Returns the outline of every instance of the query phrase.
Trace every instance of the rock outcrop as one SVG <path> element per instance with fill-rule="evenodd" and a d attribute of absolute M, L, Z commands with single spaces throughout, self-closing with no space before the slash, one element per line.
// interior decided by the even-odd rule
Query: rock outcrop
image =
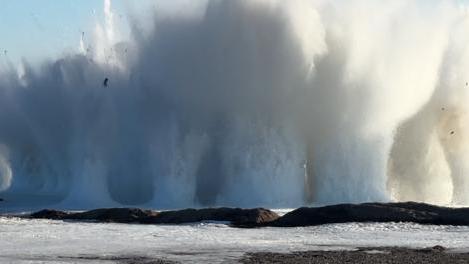
<path fill-rule="evenodd" d="M 469 225 L 469 208 L 454 208 L 440 207 L 422 203 L 408 202 L 406 203 L 376 203 L 354 204 L 343 204 L 313 208 L 300 208 L 286 214 L 282 217 L 272 222 L 266 223 L 269 226 L 287 227 L 308 226 L 336 223 L 359 222 L 410 222 L 422 224 L 449 225 Z"/>
<path fill-rule="evenodd" d="M 110 208 L 108 209 L 99 209 L 77 213 L 53 210 L 44 210 L 31 214 L 29 218 L 44 219 L 65 220 L 88 221 L 106 222 L 129 223 L 156 224 L 177 224 L 206 221 L 218 221 L 229 222 L 236 226 L 244 226 L 248 227 L 261 225 L 267 222 L 271 222 L 279 218 L 277 214 L 269 210 L 261 208 L 251 209 L 229 208 L 188 209 L 183 210 L 158 212 L 150 210 L 144 210 L 136 208 Z"/>
<path fill-rule="evenodd" d="M 122 208 L 100 209 L 76 213 L 52 210 L 45 210 L 34 213 L 28 217 L 64 220 L 109 222 L 152 224 L 177 224 L 206 221 L 219 221 L 228 222 L 237 227 L 261 227 L 265 226 L 286 227 L 312 226 L 326 224 L 356 222 L 410 222 L 422 224 L 449 225 L 469 225 L 469 208 L 452 208 L 435 206 L 422 203 L 407 202 L 409 203 L 375 203 L 353 204 L 343 204 L 312 208 L 302 207 L 279 217 L 275 212 L 262 208 L 250 209 L 228 208 L 186 209 L 182 210 L 161 212 L 132 208 Z"/>
<path fill-rule="evenodd" d="M 29 217 L 35 219 L 45 219 L 58 220 L 62 220 L 66 218 L 69 214 L 69 213 L 62 211 L 49 209 L 45 209 L 31 214 Z"/>
<path fill-rule="evenodd" d="M 271 222 L 279 218 L 277 214 L 269 210 L 261 208 L 251 209 L 229 208 L 210 208 L 206 209 L 188 209 L 176 211 L 170 211 L 160 212 L 157 217 L 149 218 L 145 219 L 145 223 L 162 224 L 167 224 L 169 223 L 174 224 L 195 222 L 208 221 L 218 221 L 229 222 L 237 226 L 248 226 L 259 225 L 264 223 Z"/>

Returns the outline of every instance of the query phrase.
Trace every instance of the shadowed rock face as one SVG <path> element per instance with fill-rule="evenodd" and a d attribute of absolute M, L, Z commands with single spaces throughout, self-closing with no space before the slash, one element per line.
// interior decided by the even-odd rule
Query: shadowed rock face
<path fill-rule="evenodd" d="M 134 208 L 113 208 L 109 209 L 98 209 L 84 212 L 74 213 L 47 209 L 31 214 L 30 218 L 42 219 L 90 221 L 108 222 L 129 223 L 158 224 L 176 224 L 207 221 L 222 221 L 229 222 L 237 226 L 255 226 L 276 220 L 279 216 L 275 213 L 269 210 L 261 208 L 253 209 L 225 208 L 190 209 L 160 212 L 149 210 L 145 210 Z"/>
<path fill-rule="evenodd" d="M 29 216 L 32 218 L 44 219 L 63 220 L 80 220 L 91 221 L 110 222 L 127 223 L 138 222 L 142 219 L 154 216 L 158 213 L 150 210 L 145 210 L 133 208 L 112 208 L 110 209 L 99 209 L 83 212 L 77 213 L 73 213 L 62 211 L 46 209 L 32 214 Z"/>
<path fill-rule="evenodd" d="M 359 222 L 410 222 L 422 224 L 449 225 L 469 225 L 469 208 L 451 208 L 441 207 L 420 203 L 407 202 L 409 203 L 380 203 L 350 204 L 344 204 L 313 208 L 300 208 L 295 210 L 272 222 L 267 223 L 268 226 L 290 227 L 297 226 L 309 226 L 334 223 Z"/>
<path fill-rule="evenodd" d="M 59 220 L 66 219 L 66 218 L 69 214 L 69 213 L 62 211 L 47 209 L 46 209 L 34 213 L 30 215 L 30 218 L 37 219 L 44 219 Z"/>
<path fill-rule="evenodd" d="M 188 209 L 177 211 L 168 211 L 159 213 L 157 217 L 144 219 L 146 223 L 160 224 L 171 223 L 184 223 L 206 221 L 226 221 L 230 222 L 234 225 L 241 226 L 245 226 L 258 225 L 276 220 L 279 216 L 272 211 L 260 208 L 256 209 L 223 208 L 211 208 L 207 209 Z"/>
<path fill-rule="evenodd" d="M 469 208 L 453 208 L 441 207 L 420 203 L 407 202 L 409 203 L 376 203 L 354 204 L 343 204 L 313 208 L 299 208 L 280 217 L 274 212 L 263 208 L 251 209 L 229 208 L 189 209 L 182 210 L 161 212 L 131 208 L 98 209 L 79 213 L 73 213 L 51 210 L 44 210 L 30 215 L 31 218 L 40 218 L 64 220 L 78 220 L 127 223 L 160 224 L 176 224 L 206 221 L 223 221 L 228 222 L 237 227 L 257 227 L 268 226 L 285 227 L 308 226 L 336 223 L 359 222 L 410 222 L 422 224 L 449 225 L 469 225 Z"/>

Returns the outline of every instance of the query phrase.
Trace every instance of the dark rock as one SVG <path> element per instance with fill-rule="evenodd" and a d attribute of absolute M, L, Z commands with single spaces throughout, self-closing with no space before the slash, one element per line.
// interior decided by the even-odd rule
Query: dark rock
<path fill-rule="evenodd" d="M 435 246 L 427 248 L 420 249 L 419 251 L 422 252 L 430 253 L 445 252 L 446 250 L 446 248 L 442 246 L 438 245 Z"/>
<path fill-rule="evenodd" d="M 154 211 L 148 210 L 144 210 L 136 208 L 110 208 L 108 209 L 98 209 L 79 213 L 75 213 L 67 215 L 64 219 L 77 220 L 97 221 L 102 222 L 109 222 L 126 223 L 139 222 L 143 219 L 157 215 L 158 213 Z"/>
<path fill-rule="evenodd" d="M 61 211 L 48 209 L 46 209 L 34 213 L 30 215 L 30 218 L 39 219 L 44 219 L 61 220 L 67 218 L 65 217 L 69 215 L 69 213 Z"/>
<path fill-rule="evenodd" d="M 469 225 L 469 208 L 449 208 L 420 203 L 410 202 L 406 203 L 375 203 L 353 204 L 343 204 L 313 208 L 299 208 L 280 217 L 275 213 L 269 210 L 261 208 L 251 209 L 229 208 L 187 209 L 183 210 L 159 212 L 134 208 L 121 208 L 99 209 L 77 213 L 70 213 L 52 210 L 44 210 L 30 215 L 31 218 L 41 218 L 66 220 L 109 222 L 155 224 L 176 224 L 207 221 L 221 221 L 228 222 L 237 227 L 254 227 L 269 226 L 286 227 L 309 226 L 336 223 L 359 222 L 410 222 L 422 224 L 449 225 Z"/>
<path fill-rule="evenodd" d="M 270 226 L 292 227 L 299 226 L 309 226 L 336 223 L 359 222 L 412 222 L 422 224 L 449 225 L 469 225 L 469 208 L 449 208 L 441 207 L 420 203 L 409 202 L 407 203 L 376 203 L 354 204 L 343 204 L 314 208 L 307 208 L 305 207 L 297 209 L 272 222 L 264 224 Z"/>
<path fill-rule="evenodd" d="M 163 224 L 175 224 L 206 221 L 220 221 L 229 222 L 236 226 L 247 226 L 245 227 L 255 226 L 276 220 L 280 217 L 275 213 L 269 210 L 261 208 L 251 209 L 229 208 L 209 208 L 207 209 L 188 209 L 176 211 L 168 211 L 159 213 L 156 217 L 152 218 L 146 219 L 146 223 Z"/>
<path fill-rule="evenodd" d="M 435 251 L 442 252 L 446 250 L 446 248 L 440 245 L 437 245 L 431 248 L 433 249 L 431 250 Z"/>
<path fill-rule="evenodd" d="M 131 223 L 156 224 L 176 224 L 207 221 L 220 221 L 229 222 L 237 226 L 243 226 L 248 227 L 260 225 L 280 218 L 277 214 L 269 210 L 261 208 L 255 209 L 225 208 L 192 209 L 158 212 L 150 210 L 145 210 L 134 208 L 110 208 L 108 209 L 99 209 L 77 213 L 69 213 L 61 211 L 51 210 L 43 210 L 30 215 L 31 218 L 35 218 L 63 220 L 91 221 L 106 222 Z"/>

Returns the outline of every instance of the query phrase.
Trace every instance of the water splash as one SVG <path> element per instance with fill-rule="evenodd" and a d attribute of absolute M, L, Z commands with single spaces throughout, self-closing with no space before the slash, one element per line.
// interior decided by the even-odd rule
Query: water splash
<path fill-rule="evenodd" d="M 187 16 L 183 13 L 164 16 L 155 15 L 147 32 L 132 24 L 132 39 L 124 41 L 117 37 L 110 2 L 106 1 L 106 24 L 96 28 L 95 44 L 80 42 L 81 52 L 43 63 L 38 69 L 24 63 L 20 75 L 9 66 L 4 67 L 0 84 L 0 142 L 9 149 L 8 164 L 13 176 L 10 187 L 2 176 L 0 185 L 9 187 L 5 194 L 55 195 L 66 206 L 92 207 L 118 204 L 163 207 L 180 207 L 197 205 L 278 206 L 296 206 L 313 203 L 407 200 L 465 204 L 469 202 L 466 156 L 469 152 L 467 141 L 468 62 L 469 15 L 466 8 L 454 2 L 394 1 L 376 3 L 372 1 L 349 1 L 345 3 L 326 1 L 225 0 L 207 2 L 203 14 Z"/>
<path fill-rule="evenodd" d="M 12 174 L 12 173 L 8 159 L 8 151 L 4 146 L 0 145 L 0 191 L 3 191 L 7 189 L 11 186 Z"/>

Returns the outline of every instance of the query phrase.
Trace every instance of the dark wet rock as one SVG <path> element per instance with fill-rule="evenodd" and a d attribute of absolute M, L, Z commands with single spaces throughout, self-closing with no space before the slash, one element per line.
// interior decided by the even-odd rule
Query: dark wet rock
<path fill-rule="evenodd" d="M 92 221 L 107 222 L 128 223 L 139 222 L 143 219 L 156 216 L 158 212 L 150 210 L 144 210 L 136 208 L 111 208 L 107 209 L 99 209 L 78 213 L 70 214 L 66 216 L 66 219 L 75 220 L 83 220 Z"/>
<path fill-rule="evenodd" d="M 279 218 L 277 214 L 269 210 L 260 208 L 254 209 L 226 208 L 190 209 L 160 212 L 149 210 L 144 210 L 136 208 L 110 208 L 108 209 L 98 209 L 84 212 L 74 213 L 70 213 L 62 211 L 52 210 L 43 210 L 30 215 L 31 218 L 51 219 L 60 220 L 94 221 L 103 222 L 132 223 L 155 224 L 177 224 L 206 221 L 218 221 L 229 222 L 234 225 L 239 226 L 255 226 L 263 224 L 267 222 L 273 221 Z"/>
<path fill-rule="evenodd" d="M 421 203 L 407 202 L 409 203 L 376 203 L 354 204 L 343 204 L 312 208 L 302 207 L 280 217 L 274 212 L 262 208 L 250 209 L 228 208 L 187 209 L 181 210 L 160 212 L 133 208 L 121 208 L 99 209 L 77 213 L 70 213 L 53 210 L 44 210 L 30 215 L 31 218 L 40 218 L 85 221 L 154 224 L 177 224 L 206 221 L 220 221 L 227 222 L 236 227 L 258 227 L 267 226 L 286 227 L 309 226 L 337 223 L 360 222 L 410 222 L 422 224 L 449 225 L 469 225 L 469 208 L 452 208 L 442 207 Z"/>
<path fill-rule="evenodd" d="M 108 222 L 127 223 L 138 222 L 144 218 L 151 217 L 157 214 L 157 212 L 149 210 L 145 210 L 134 208 L 111 208 L 107 209 L 99 209 L 82 212 L 75 213 L 56 210 L 47 209 L 39 211 L 34 213 L 29 216 L 31 218 L 43 219 L 64 220 L 78 220 L 89 221 Z"/>
<path fill-rule="evenodd" d="M 61 220 L 67 218 L 65 217 L 69 215 L 69 213 L 62 211 L 47 209 L 45 209 L 34 213 L 30 215 L 30 218 L 39 219 L 44 219 Z"/>
<path fill-rule="evenodd" d="M 431 247 L 418 250 L 421 252 L 431 253 L 444 252 L 447 250 L 445 247 L 438 245 Z"/>
<path fill-rule="evenodd" d="M 195 222 L 208 221 L 220 221 L 229 222 L 236 226 L 254 226 L 273 221 L 279 218 L 279 217 L 276 213 L 266 209 L 261 208 L 253 209 L 227 208 L 210 208 L 206 209 L 188 209 L 176 211 L 168 211 L 159 213 L 157 217 L 146 219 L 147 223 L 162 224 L 174 224 Z"/>
<path fill-rule="evenodd" d="M 304 226 L 310 226 L 335 223 L 360 222 L 410 222 L 422 224 L 449 225 L 469 225 L 469 208 L 451 208 L 441 207 L 420 203 L 408 202 L 406 203 L 376 203 L 354 204 L 343 204 L 313 208 L 300 208 L 286 214 L 275 221 L 265 224 L 271 226 L 287 227 Z"/>

